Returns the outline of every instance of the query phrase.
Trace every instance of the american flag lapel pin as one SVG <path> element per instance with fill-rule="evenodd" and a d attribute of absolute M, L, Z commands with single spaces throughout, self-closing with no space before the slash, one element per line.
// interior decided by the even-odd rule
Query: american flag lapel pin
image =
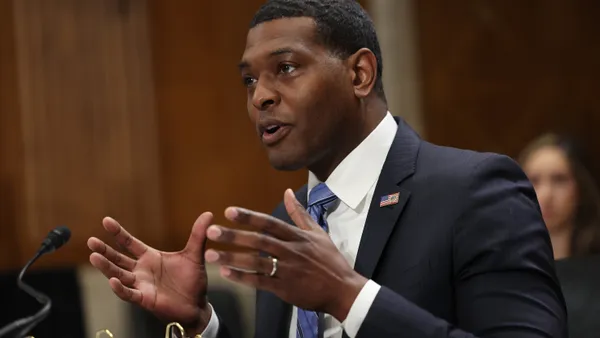
<path fill-rule="evenodd" d="M 395 192 L 397 193 L 386 195 L 381 197 L 380 203 L 380 207 L 383 207 L 396 204 L 399 202 L 399 192 Z"/>

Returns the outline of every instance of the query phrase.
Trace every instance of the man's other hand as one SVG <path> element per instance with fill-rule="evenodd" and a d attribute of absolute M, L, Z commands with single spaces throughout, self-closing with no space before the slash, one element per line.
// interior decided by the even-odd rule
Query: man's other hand
<path fill-rule="evenodd" d="M 207 212 L 197 218 L 186 246 L 179 252 L 164 252 L 150 247 L 130 234 L 114 219 L 107 217 L 102 222 L 104 229 L 113 236 L 117 244 L 133 257 L 122 254 L 96 237 L 89 238 L 88 246 L 93 252 L 89 258 L 92 265 L 104 274 L 109 280 L 110 287 L 117 296 L 123 300 L 140 306 L 166 321 L 176 321 L 192 332 L 201 332 L 207 325 L 211 315 L 211 310 L 206 299 L 207 279 L 203 255 L 206 239 L 206 229 L 213 221 L 213 215 Z"/>

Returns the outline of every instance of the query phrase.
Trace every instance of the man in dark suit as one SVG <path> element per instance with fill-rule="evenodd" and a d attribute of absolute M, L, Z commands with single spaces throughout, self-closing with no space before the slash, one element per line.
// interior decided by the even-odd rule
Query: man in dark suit
<path fill-rule="evenodd" d="M 271 216 L 237 207 L 230 207 L 224 212 L 229 220 L 252 227 L 258 231 L 243 231 L 212 225 L 212 215 L 206 212 L 197 219 L 186 248 L 176 253 L 162 253 L 140 242 L 112 219 L 104 219 L 104 227 L 135 259 L 124 256 L 94 237 L 89 242 L 92 263 L 108 277 L 115 293 L 123 299 L 140 305 L 165 319 L 178 321 L 205 337 L 228 337 L 226 327 L 206 299 L 206 276 L 203 260 L 220 265 L 223 277 L 257 288 L 256 338 L 313 337 L 566 337 L 566 308 L 554 270 L 550 241 L 532 187 L 519 167 L 507 157 L 436 146 L 422 140 L 401 120 L 388 113 L 382 82 L 381 54 L 372 22 L 357 3 L 347 0 L 275 0 L 267 2 L 257 13 L 251 25 L 240 67 L 243 83 L 247 86 L 249 114 L 267 151 L 271 165 L 280 170 L 310 169 L 308 184 L 295 193 L 290 190 Z M 246 247 L 262 255 L 245 252 L 204 251 L 205 239 Z"/>

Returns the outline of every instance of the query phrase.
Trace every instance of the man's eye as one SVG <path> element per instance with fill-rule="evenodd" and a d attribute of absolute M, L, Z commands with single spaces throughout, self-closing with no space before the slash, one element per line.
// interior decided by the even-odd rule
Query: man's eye
<path fill-rule="evenodd" d="M 243 76 L 243 84 L 247 87 L 251 86 L 252 85 L 256 82 L 256 78 L 255 80 L 254 78 L 249 76 L 245 76 L 244 78 Z"/>
<path fill-rule="evenodd" d="M 296 68 L 295 66 L 288 64 L 282 64 L 280 67 L 280 72 L 283 73 L 289 73 L 293 72 Z"/>

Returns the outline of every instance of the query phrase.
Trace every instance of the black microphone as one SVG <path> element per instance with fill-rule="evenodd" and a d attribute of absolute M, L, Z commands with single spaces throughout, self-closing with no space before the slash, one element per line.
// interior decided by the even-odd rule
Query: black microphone
<path fill-rule="evenodd" d="M 53 252 L 62 246 L 70 239 L 71 232 L 66 226 L 59 226 L 49 232 L 34 256 L 22 269 L 17 279 L 17 286 L 21 289 L 37 300 L 43 306 L 36 314 L 16 320 L 0 329 L 0 338 L 7 337 L 21 338 L 26 336 L 28 332 L 32 330 L 35 326 L 46 318 L 50 312 L 51 306 L 51 301 L 49 297 L 23 282 L 23 276 L 26 271 L 38 258 L 47 253 Z"/>
<path fill-rule="evenodd" d="M 66 243 L 70 238 L 71 234 L 70 229 L 65 226 L 60 226 L 52 230 L 51 230 L 44 240 L 39 250 L 43 253 L 39 254 L 49 253 L 54 251 L 58 249 Z"/>

